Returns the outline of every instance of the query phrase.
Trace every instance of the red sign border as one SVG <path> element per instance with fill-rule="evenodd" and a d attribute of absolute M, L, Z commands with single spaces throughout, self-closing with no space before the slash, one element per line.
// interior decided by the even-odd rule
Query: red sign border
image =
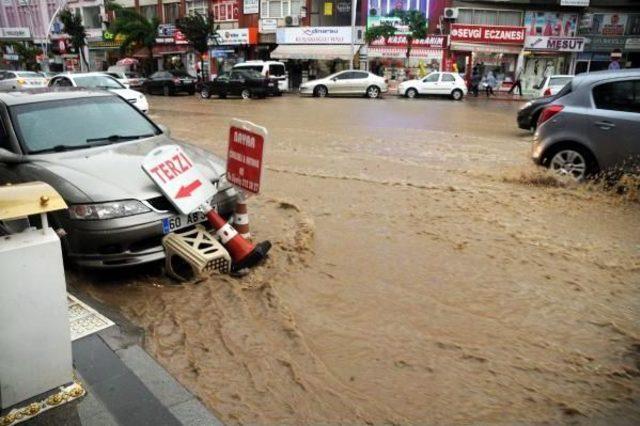
<path fill-rule="evenodd" d="M 453 42 L 480 43 L 488 44 L 493 43 L 497 44 L 518 45 L 523 45 L 526 37 L 526 27 L 522 26 L 500 25 L 489 25 L 467 24 L 452 23 L 450 31 L 450 41 Z M 489 39 L 486 39 L 485 32 L 488 29 L 498 29 L 520 31 L 523 33 L 522 40 L 518 41 L 505 40 L 505 41 Z M 473 39 L 459 37 L 453 34 L 453 30 L 458 27 L 471 27 L 480 28 L 482 33 L 482 39 Z"/>

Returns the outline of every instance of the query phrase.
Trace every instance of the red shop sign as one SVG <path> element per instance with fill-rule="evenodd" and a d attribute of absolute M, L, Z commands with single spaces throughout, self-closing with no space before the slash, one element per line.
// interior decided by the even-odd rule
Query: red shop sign
<path fill-rule="evenodd" d="M 525 27 L 515 26 L 491 26 L 464 24 L 452 24 L 450 33 L 452 41 L 476 42 L 485 43 L 516 44 L 524 44 L 526 30 Z"/>
<path fill-rule="evenodd" d="M 447 36 L 437 35 L 429 35 L 423 39 L 416 39 L 412 40 L 412 47 L 439 48 L 447 48 Z M 383 46 L 404 47 L 408 46 L 407 38 L 406 35 L 399 34 L 389 37 L 385 43 L 384 38 L 377 39 L 370 44 L 373 46 Z"/>
<path fill-rule="evenodd" d="M 230 126 L 227 165 L 227 180 L 231 183 L 247 191 L 255 194 L 259 193 L 261 186 L 261 179 L 263 167 L 263 152 L 264 146 L 267 136 L 267 131 L 264 127 L 258 126 L 248 121 L 233 119 Z"/>

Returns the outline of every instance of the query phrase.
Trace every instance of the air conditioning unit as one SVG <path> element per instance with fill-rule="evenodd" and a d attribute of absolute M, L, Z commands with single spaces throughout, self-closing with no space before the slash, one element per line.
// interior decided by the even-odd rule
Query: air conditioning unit
<path fill-rule="evenodd" d="M 445 19 L 449 19 L 454 20 L 452 19 L 457 19 L 459 14 L 459 9 L 457 8 L 445 8 L 444 11 L 443 15 Z"/>

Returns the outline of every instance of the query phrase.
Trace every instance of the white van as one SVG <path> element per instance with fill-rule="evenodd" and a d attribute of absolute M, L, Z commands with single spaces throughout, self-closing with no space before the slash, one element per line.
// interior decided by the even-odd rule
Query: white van
<path fill-rule="evenodd" d="M 287 72 L 286 72 L 284 63 L 275 61 L 252 60 L 236 64 L 232 67 L 235 69 L 251 69 L 260 72 L 263 76 L 267 76 L 278 81 L 278 87 L 281 92 L 289 91 L 289 81 Z"/>

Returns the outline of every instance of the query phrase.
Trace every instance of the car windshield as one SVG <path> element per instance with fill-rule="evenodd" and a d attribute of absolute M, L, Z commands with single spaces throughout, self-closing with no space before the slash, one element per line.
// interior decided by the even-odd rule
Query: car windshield
<path fill-rule="evenodd" d="M 18 77 L 29 78 L 42 78 L 42 76 L 35 72 L 16 72 L 16 74 Z"/>
<path fill-rule="evenodd" d="M 134 107 L 124 100 L 115 96 L 98 96 L 93 97 L 69 99 L 25 104 L 10 107 L 10 111 L 17 135 L 26 151 L 32 153 L 62 151 L 149 137 L 160 133 L 159 129 Z"/>
<path fill-rule="evenodd" d="M 77 87 L 91 88 L 110 89 L 121 89 L 126 88 L 120 83 L 111 77 L 102 75 L 95 75 L 91 76 L 74 77 Z"/>

